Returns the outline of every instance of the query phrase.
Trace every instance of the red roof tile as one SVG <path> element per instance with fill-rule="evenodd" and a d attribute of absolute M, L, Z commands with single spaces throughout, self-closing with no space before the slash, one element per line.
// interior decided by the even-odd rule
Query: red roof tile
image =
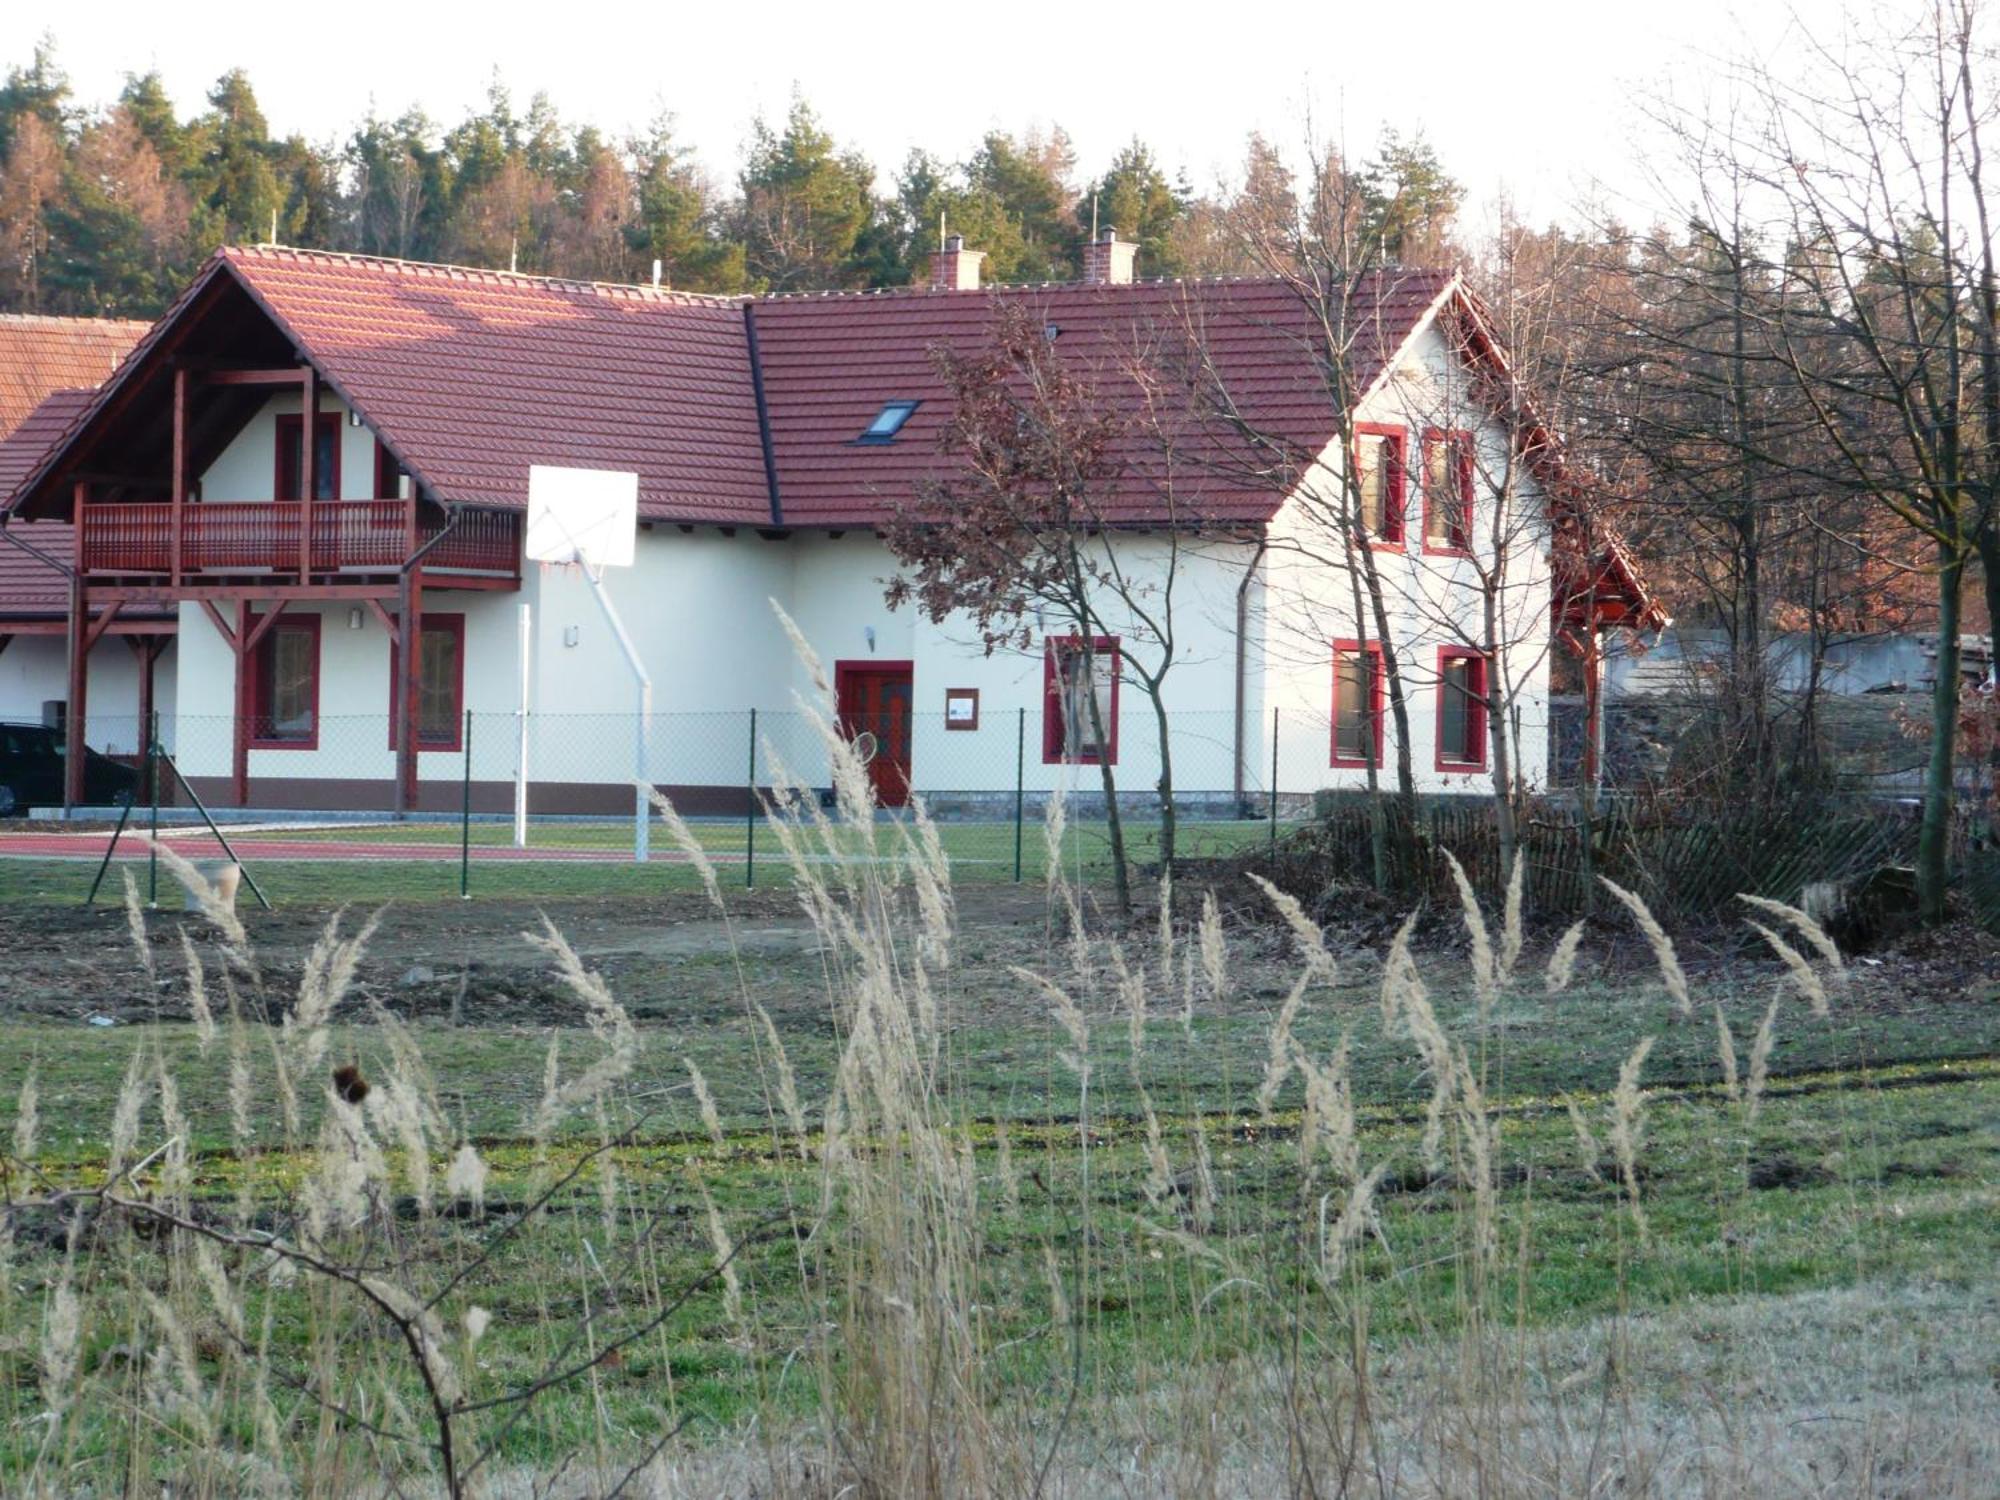
<path fill-rule="evenodd" d="M 770 510 L 741 305 L 734 300 L 269 247 L 220 251 L 221 258 L 441 501 L 516 508 L 525 504 L 528 467 L 536 463 L 637 471 L 640 476 L 640 513 L 649 518 L 769 524 Z"/>
<path fill-rule="evenodd" d="M 10 493 L 88 405 L 94 393 L 89 389 L 57 391 L 46 396 L 0 443 L 0 494 Z M 68 584 L 64 574 L 0 535 L 0 620 L 61 618 L 68 612 Z M 8 525 L 5 535 L 21 537 L 37 550 L 67 564 L 72 554 L 72 529 L 67 523 L 16 523 Z"/>
<path fill-rule="evenodd" d="M 0 315 L 0 438 L 14 431 L 51 391 L 77 387 L 94 388 L 105 380 L 150 327 L 144 322 L 101 319 Z"/>
<path fill-rule="evenodd" d="M 969 352 L 985 342 L 1002 305 L 1024 305 L 1055 333 L 1062 357 L 1087 373 L 1101 394 L 1136 419 L 1147 398 L 1132 369 L 1140 349 L 1188 345 L 1197 335 L 1221 385 L 1256 431 L 1277 436 L 1294 457 L 1321 453 L 1336 433 L 1305 304 L 1280 282 L 1246 280 L 999 288 L 981 292 L 912 292 L 786 297 L 761 301 L 754 308 L 783 516 L 788 525 L 863 525 L 914 494 L 919 481 L 947 467 L 938 442 L 949 419 L 948 394 L 932 360 L 938 346 Z M 1228 521 L 1268 520 L 1283 496 L 1249 472 L 1270 459 L 1251 453 L 1212 421 L 1180 430 L 1173 477 L 1175 514 Z M 1365 389 L 1454 281 L 1447 272 L 1401 272 L 1371 279 L 1356 310 L 1358 386 Z M 1134 429 L 1124 445 L 1117 492 L 1105 506 L 1109 518 L 1133 522 L 1167 518 L 1157 441 Z M 886 402 L 902 398 L 923 403 L 890 444 L 855 442 Z"/>

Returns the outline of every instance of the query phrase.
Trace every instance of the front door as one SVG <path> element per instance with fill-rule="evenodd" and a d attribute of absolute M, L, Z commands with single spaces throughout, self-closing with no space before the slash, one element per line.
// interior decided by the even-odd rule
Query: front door
<path fill-rule="evenodd" d="M 841 732 L 852 740 L 868 734 L 874 750 L 867 764 L 877 803 L 886 807 L 902 807 L 908 799 L 911 774 L 911 714 L 913 698 L 913 674 L 910 662 L 837 662 L 836 687 Z"/>

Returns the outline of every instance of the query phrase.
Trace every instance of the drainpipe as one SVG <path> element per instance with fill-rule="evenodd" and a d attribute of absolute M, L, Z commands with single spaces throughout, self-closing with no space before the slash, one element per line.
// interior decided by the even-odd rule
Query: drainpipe
<path fill-rule="evenodd" d="M 1247 723 L 1247 635 L 1249 612 L 1249 592 L 1268 545 L 1268 533 L 1260 533 L 1256 549 L 1248 563 L 1236 593 L 1235 632 L 1233 749 L 1233 797 L 1238 808 L 1242 806 L 1246 780 L 1245 766 Z"/>
<path fill-rule="evenodd" d="M 63 563 L 21 537 L 5 519 L 0 519 L 0 538 L 34 557 L 57 572 L 67 581 L 73 581 L 76 572 L 70 565 Z"/>

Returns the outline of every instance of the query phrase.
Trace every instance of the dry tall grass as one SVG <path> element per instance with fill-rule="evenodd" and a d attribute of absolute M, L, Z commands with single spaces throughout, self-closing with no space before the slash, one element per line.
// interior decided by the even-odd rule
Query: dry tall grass
<path fill-rule="evenodd" d="M 221 1004 L 198 943 L 181 938 L 184 984 L 203 1046 L 226 1032 L 237 1159 L 298 1164 L 296 1202 L 277 1208 L 239 1172 L 234 1203 L 194 1193 L 177 1084 L 157 1046 L 134 1048 L 100 1171 L 64 1183 L 40 1169 L 38 1075 L 15 1104 L 0 1246 L 0 1333 L 28 1368 L 15 1380 L 6 1495 L 356 1495 L 1173 1496 L 1938 1495 L 1988 1494 L 1997 1440 L 1959 1422 L 1968 1391 L 1887 1409 L 1856 1383 L 1835 1427 L 1800 1433 L 1813 1399 L 1779 1329 L 1734 1306 L 1549 1329 L 1509 1315 L 1510 1286 L 1536 1274 L 1531 1178 L 1505 1177 L 1499 1019 L 1519 983 L 1560 994 L 1578 968 L 1581 923 L 1526 982 L 1521 883 L 1509 887 L 1498 942 L 1460 872 L 1474 1005 L 1442 1012 L 1404 924 L 1382 961 L 1379 1017 L 1348 1007 L 1330 1051 L 1306 1038 L 1341 969 L 1300 904 L 1266 888 L 1297 960 L 1251 1100 L 1193 1101 L 1163 1063 L 1162 1035 L 1190 1038 L 1231 989 L 1230 939 L 1212 894 L 1183 931 L 1165 885 L 1151 933 L 1094 931 L 1086 897 L 1050 859 L 1051 967 L 1019 976 L 1044 1001 L 1070 1099 L 1051 1112 L 1027 1163 L 1013 1130 L 975 1117 L 956 1078 L 955 917 L 948 866 L 921 803 L 894 826 L 876 821 L 862 763 L 813 699 L 839 814 L 784 774 L 770 796 L 801 904 L 822 942 L 837 1060 L 824 1098 L 804 1098 L 780 1029 L 744 989 L 776 1160 L 810 1183 L 763 1223 L 731 1216 L 702 1168 L 742 1148 L 692 1059 L 667 1121 L 638 1087 L 645 1038 L 615 994 L 551 925 L 532 936 L 588 1020 L 581 1058 L 551 1044 L 540 1102 L 520 1124 L 534 1161 L 522 1200 L 496 1211 L 489 1160 L 449 1122 L 417 1033 L 375 1008 L 370 1075 L 334 1047 L 333 1023 L 373 930 L 331 920 L 288 1007 L 266 993 L 246 932 L 193 871 L 176 868 L 210 918 Z M 1600 1181 L 1607 1233 L 1645 1253 L 1648 1036 L 1638 1038 L 1599 1100 L 1566 1100 L 1586 1177 Z M 708 1337 L 762 1359 L 753 1429 L 686 1433 L 666 1329 L 698 1297 L 720 1308 Z M 1413 1269 L 1384 1222 L 1382 1195 L 1413 1175 L 1440 1191 L 1454 1276 L 1448 1304 L 1397 1306 L 1414 1331 L 1386 1345 L 1372 1327 Z M 1347 1038 L 1367 1024 L 1404 1046 L 1425 1080 L 1419 1100 L 1357 1098 Z M 1815 1011 L 1838 995 L 1839 955 L 1802 913 L 1762 905 L 1820 960 L 1753 922 Z M 1774 999 L 1741 1066 L 1726 1018 L 1716 1010 L 1718 1079 L 1747 1127 L 1763 1102 L 1780 1014 Z M 489 1307 L 487 1273 L 536 1234 L 559 1239 L 566 1282 L 542 1286 L 539 1306 Z M 1687 1393 L 1687 1340 L 1706 1321 L 1744 1341 L 1743 1378 L 1765 1394 Z M 1100 1170 L 1110 1133 L 1092 1090 L 1121 1034 L 1137 1120 L 1134 1169 Z M 601 1382 L 634 1353 L 663 1350 L 650 1422 L 613 1419 Z M 1256 1119 L 1296 1129 L 1295 1156 L 1276 1186 L 1250 1192 L 1237 1159 Z M 699 1151 L 656 1185 L 620 1173 L 616 1146 L 643 1132 L 675 1131 Z M 655 1232 L 690 1200 L 709 1264 L 677 1281 L 665 1275 Z M 1676 1011 L 1694 1008 L 1673 943 L 1633 892 L 1616 890 L 1653 950 Z M 486 1358 L 511 1320 L 529 1320 L 531 1361 L 497 1373 Z M 568 1455 L 532 1473 L 507 1456 L 537 1422 Z M 1145 1286 L 1157 1321 L 1127 1340 L 1104 1315 Z M 694 831 L 662 802 L 665 826 L 728 914 Z M 551 1207 L 588 1179 L 599 1207 L 558 1224 Z M 1366 1121 L 1408 1108 L 1423 1120 L 1414 1145 Z M 23 1230 L 42 1235 L 37 1284 L 20 1291 Z M 1852 1318 L 1892 1339 L 1909 1327 L 1857 1303 Z M 281 1322 L 296 1323 L 298 1359 L 273 1354 Z M 1830 1302 L 1795 1304 L 1784 1316 L 1836 1319 Z M 1065 814 L 1058 796 L 1047 818 L 1057 848 Z"/>

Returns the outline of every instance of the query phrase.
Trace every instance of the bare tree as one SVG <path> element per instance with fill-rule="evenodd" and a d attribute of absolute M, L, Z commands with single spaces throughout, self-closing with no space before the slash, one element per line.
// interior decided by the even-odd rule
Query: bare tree
<path fill-rule="evenodd" d="M 1173 608 L 1185 541 L 1172 482 L 1172 447 L 1149 469 L 1151 538 L 1141 558 L 1115 502 L 1127 469 L 1120 448 L 1142 426 L 1170 439 L 1174 425 L 1156 412 L 1153 419 L 1128 419 L 1105 393 L 1105 381 L 1131 382 L 1136 369 L 1122 353 L 1117 368 L 1091 369 L 1061 354 L 1031 309 L 1016 305 L 1001 310 L 987 346 L 970 352 L 938 351 L 937 365 L 951 392 L 953 415 L 943 443 L 956 468 L 900 505 L 882 535 L 905 569 L 888 588 L 891 607 L 912 603 L 935 622 L 968 621 L 986 651 L 1044 646 L 1032 637 L 1032 617 L 1053 613 L 1071 635 L 1054 664 L 1063 759 L 1098 766 L 1105 803 L 1119 912 L 1131 914 L 1129 872 L 1112 755 L 1108 674 L 1122 672 L 1144 692 L 1153 710 L 1158 746 L 1162 868 L 1171 871 L 1176 854 L 1176 817 L 1166 684 L 1179 655 Z"/>

